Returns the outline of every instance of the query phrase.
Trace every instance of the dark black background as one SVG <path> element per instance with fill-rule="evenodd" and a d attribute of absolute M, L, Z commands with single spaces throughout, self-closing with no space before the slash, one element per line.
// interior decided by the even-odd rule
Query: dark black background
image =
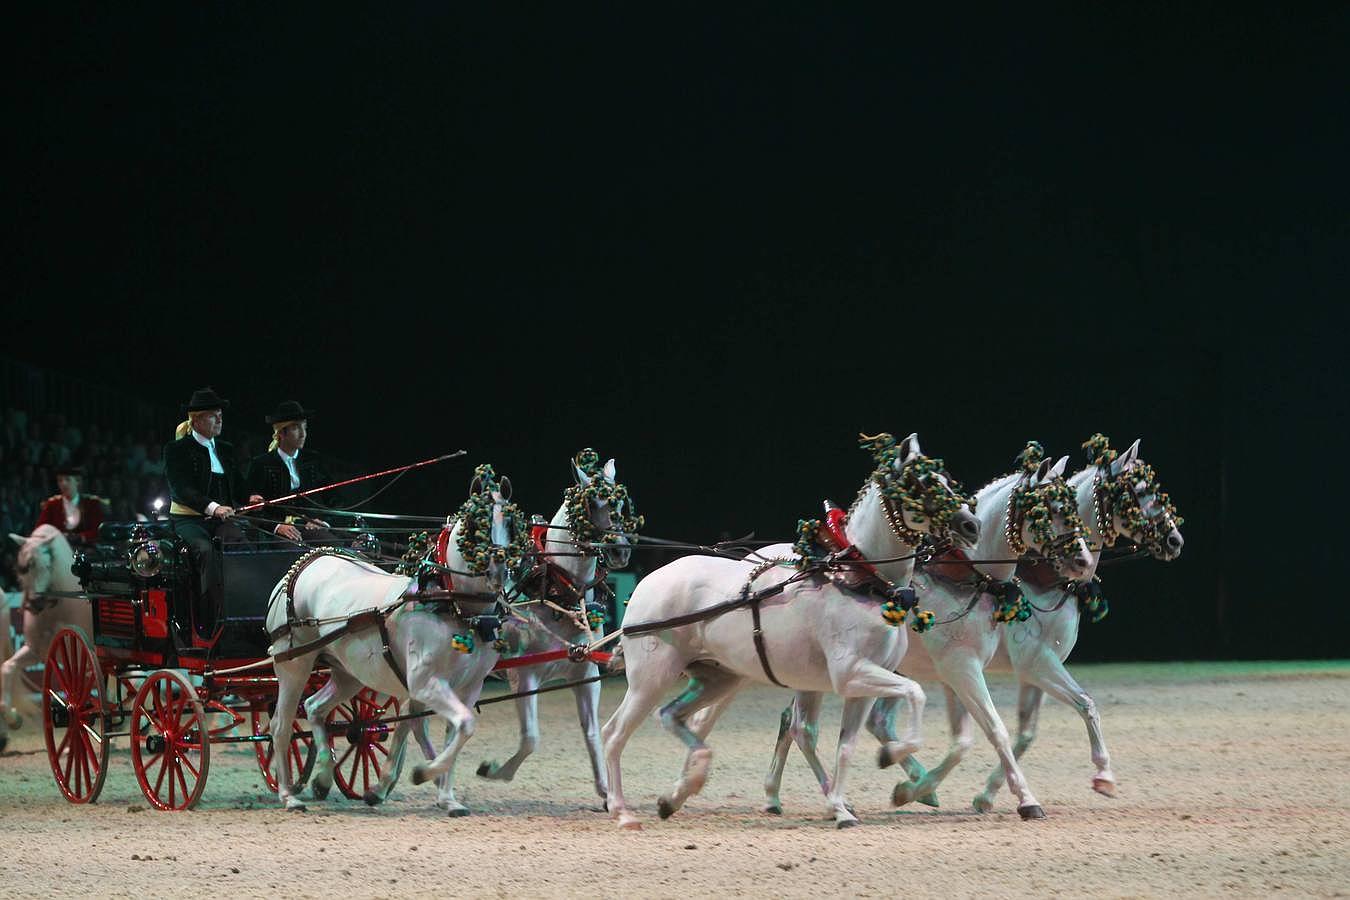
<path fill-rule="evenodd" d="M 53 347 L 78 348 L 94 360 L 73 373 L 163 405 L 167 440 L 179 403 L 204 383 L 233 399 L 225 434 L 265 430 L 261 416 L 284 397 L 315 406 L 310 446 L 381 467 L 463 447 L 511 475 L 526 506 L 550 514 L 567 482 L 566 459 L 584 445 L 616 458 L 654 534 L 705 540 L 747 531 L 783 537 L 827 495 L 846 502 L 870 466 L 853 441 L 857 430 L 915 432 L 968 483 L 1003 472 L 1028 437 L 1079 461 L 1078 444 L 1099 429 L 1121 446 L 1137 437 L 1187 519 L 1185 556 L 1174 564 L 1142 563 L 1108 573 L 1112 617 L 1083 637 L 1080 657 L 1344 656 L 1347 616 L 1340 580 L 1345 318 L 1348 237 L 1347 14 L 1343 5 L 1084 8 L 1079 4 L 913 15 L 778 4 L 593 10 L 496 4 L 484 10 L 410 4 L 358 12 L 327 7 L 27 8 L 7 31 L 6 353 L 51 366 Z M 399 510 L 441 513 L 459 503 L 470 465 L 457 462 L 403 481 L 389 497 Z"/>

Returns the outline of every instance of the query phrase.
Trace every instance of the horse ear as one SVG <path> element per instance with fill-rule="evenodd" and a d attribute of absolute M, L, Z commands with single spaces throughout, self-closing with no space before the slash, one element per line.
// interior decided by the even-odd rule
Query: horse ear
<path fill-rule="evenodd" d="M 476 475 L 471 478 L 469 489 L 470 495 L 475 495 L 481 493 L 482 489 L 482 479 Z"/>
<path fill-rule="evenodd" d="M 13 533 L 9 533 L 9 537 L 17 544 L 21 546 L 26 542 L 26 538 L 20 535 Z"/>
<path fill-rule="evenodd" d="M 612 484 L 616 482 L 616 465 L 615 461 L 612 457 L 605 464 L 602 470 L 602 473 L 605 479 Z"/>
<path fill-rule="evenodd" d="M 1047 478 L 1052 464 L 1049 459 L 1045 459 L 1039 465 L 1036 471 L 1032 475 L 1029 483 L 1032 487 L 1043 483 Z"/>
<path fill-rule="evenodd" d="M 509 501 L 512 494 L 512 487 L 511 482 L 508 476 L 502 476 L 499 480 L 499 493 L 502 500 Z"/>
<path fill-rule="evenodd" d="M 1062 478 L 1069 459 L 1067 455 L 1061 457 L 1046 473 L 1045 477 L 1049 479 Z"/>
<path fill-rule="evenodd" d="M 921 454 L 917 433 L 912 433 L 902 441 L 899 448 L 898 458 L 904 463 L 908 463 L 912 458 Z"/>
<path fill-rule="evenodd" d="M 1136 439 L 1125 451 L 1121 453 L 1111 465 L 1111 474 L 1114 476 L 1130 469 L 1137 459 L 1141 439 Z"/>
<path fill-rule="evenodd" d="M 583 488 L 588 487 L 591 482 L 590 477 L 578 467 L 574 461 L 570 461 L 569 464 L 572 470 L 573 476 L 575 481 L 578 486 Z"/>

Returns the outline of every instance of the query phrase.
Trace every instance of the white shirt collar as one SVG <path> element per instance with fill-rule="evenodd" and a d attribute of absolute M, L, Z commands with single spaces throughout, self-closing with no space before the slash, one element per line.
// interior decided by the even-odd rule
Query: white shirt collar
<path fill-rule="evenodd" d="M 206 438 L 192 428 L 191 434 L 198 443 L 209 448 L 214 448 L 214 438 Z"/>
<path fill-rule="evenodd" d="M 278 445 L 277 451 L 284 460 L 289 460 L 293 461 L 298 458 L 298 454 L 301 448 L 297 448 L 293 453 L 289 454 L 282 448 Z"/>

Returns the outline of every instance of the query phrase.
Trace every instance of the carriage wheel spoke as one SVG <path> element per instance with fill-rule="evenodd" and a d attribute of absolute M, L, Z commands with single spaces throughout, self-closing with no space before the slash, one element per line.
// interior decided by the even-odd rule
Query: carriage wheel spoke
<path fill-rule="evenodd" d="M 175 768 L 175 773 L 181 789 L 181 794 L 182 800 L 185 804 L 189 798 L 189 792 L 182 766 L 181 765 Z M 180 762 L 186 762 L 186 759 L 180 759 Z"/>
<path fill-rule="evenodd" d="M 169 770 L 170 762 L 170 756 L 171 750 L 167 750 L 159 756 L 160 763 L 159 774 L 155 784 L 154 793 L 158 797 L 162 788 L 165 777 Z M 172 785 L 169 790 L 172 791 Z"/>

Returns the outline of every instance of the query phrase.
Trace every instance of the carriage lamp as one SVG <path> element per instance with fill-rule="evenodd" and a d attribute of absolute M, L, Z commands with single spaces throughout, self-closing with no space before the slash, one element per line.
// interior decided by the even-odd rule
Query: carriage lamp
<path fill-rule="evenodd" d="M 156 498 L 151 504 L 156 517 L 159 516 L 164 505 L 164 498 Z"/>

